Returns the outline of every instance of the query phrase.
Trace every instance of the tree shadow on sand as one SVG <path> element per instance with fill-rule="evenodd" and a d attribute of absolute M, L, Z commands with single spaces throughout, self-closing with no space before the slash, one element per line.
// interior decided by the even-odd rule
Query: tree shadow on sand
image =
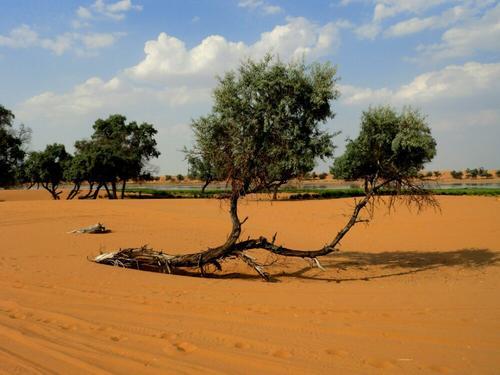
<path fill-rule="evenodd" d="M 478 249 L 470 248 L 451 251 L 424 252 L 420 251 L 392 252 L 373 253 L 365 252 L 340 252 L 321 258 L 321 262 L 326 272 L 322 272 L 315 268 L 306 266 L 294 271 L 282 271 L 275 273 L 270 270 L 275 281 L 279 278 L 293 278 L 329 282 L 366 281 L 383 278 L 403 276 L 430 270 L 447 267 L 471 269 L 479 269 L 500 264 L 500 252 L 492 251 L 488 249 Z M 233 272 L 224 274 L 212 274 L 208 277 L 219 279 L 258 279 L 259 277 L 255 275 Z M 351 275 L 358 270 L 360 274 L 352 277 L 338 277 L 339 271 L 352 271 Z M 194 276 L 193 272 L 184 274 Z M 295 268 L 294 264 L 290 264 L 290 268 Z"/>
<path fill-rule="evenodd" d="M 275 276 L 284 276 L 315 280 L 320 280 L 332 282 L 370 280 L 374 279 L 408 275 L 433 269 L 445 267 L 458 267 L 470 269 L 477 269 L 500 264 L 500 253 L 486 249 L 461 249 L 461 250 L 438 252 L 424 252 L 418 251 L 373 253 L 363 252 L 341 252 L 322 260 L 323 266 L 326 270 L 342 270 L 355 269 L 363 271 L 377 270 L 376 275 L 342 278 L 322 277 L 318 275 L 305 275 L 312 268 L 306 267 L 294 272 L 283 272 Z"/>

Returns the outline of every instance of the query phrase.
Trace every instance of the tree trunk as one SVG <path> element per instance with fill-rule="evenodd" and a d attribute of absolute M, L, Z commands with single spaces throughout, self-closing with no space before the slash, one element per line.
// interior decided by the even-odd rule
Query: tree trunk
<path fill-rule="evenodd" d="M 275 186 L 273 189 L 273 193 L 272 200 L 275 201 L 277 200 L 277 196 L 279 188 L 279 185 Z"/>
<path fill-rule="evenodd" d="M 80 199 L 87 199 L 92 195 L 94 183 L 93 182 L 89 182 L 89 188 L 88 192 L 84 196 L 79 198 Z"/>
<path fill-rule="evenodd" d="M 107 193 L 108 199 L 113 199 L 113 198 L 109 189 L 106 182 L 105 184 L 104 182 L 103 186 L 104 186 Z"/>
<path fill-rule="evenodd" d="M 386 181 L 376 186 L 377 176 L 370 182 L 368 190 L 362 200 L 356 202 L 351 216 L 340 231 L 334 237 L 330 243 L 319 249 L 313 250 L 297 250 L 275 245 L 275 235 L 270 242 L 265 236 L 238 242 L 241 232 L 241 227 L 246 220 L 239 221 L 237 208 L 241 190 L 233 183 L 229 212 L 232 223 L 232 229 L 225 243 L 215 248 L 210 248 L 204 251 L 181 255 L 170 255 L 160 251 L 156 251 L 145 247 L 124 249 L 113 253 L 102 254 L 94 259 L 95 262 L 132 268 L 153 270 L 161 272 L 173 273 L 177 267 L 199 268 L 202 275 L 206 275 L 203 267 L 211 263 L 221 270 L 220 261 L 231 257 L 240 259 L 250 266 L 268 282 L 272 279 L 264 270 L 264 266 L 260 264 L 253 258 L 244 252 L 255 249 L 265 250 L 277 255 L 291 257 L 310 258 L 318 268 L 323 269 L 317 257 L 327 255 L 338 250 L 337 246 L 352 227 L 357 223 L 368 221 L 358 219 L 360 213 L 378 193 L 380 189 L 392 181 Z M 423 191 L 421 199 L 426 199 Z"/>
<path fill-rule="evenodd" d="M 76 182 L 73 187 L 73 188 L 68 195 L 66 199 L 69 200 L 73 199 L 78 193 L 79 193 L 81 184 L 80 182 Z"/>
<path fill-rule="evenodd" d="M 206 187 L 211 183 L 211 180 L 209 179 L 207 180 L 206 180 L 201 190 L 201 194 L 205 194 Z"/>
<path fill-rule="evenodd" d="M 112 197 L 113 195 L 112 199 L 117 199 L 117 192 L 116 181 L 112 181 L 111 183 L 112 191 Z"/>
<path fill-rule="evenodd" d="M 97 199 L 99 191 L 103 185 L 102 183 L 99 183 L 92 197 L 92 199 Z"/>
<path fill-rule="evenodd" d="M 124 199 L 125 193 L 126 183 L 126 179 L 123 179 L 121 191 L 121 199 Z"/>
<path fill-rule="evenodd" d="M 48 191 L 52 196 L 52 197 L 54 200 L 58 200 L 60 199 L 59 194 L 61 194 L 61 191 L 59 192 L 56 191 L 58 185 L 56 184 L 57 185 L 46 183 L 42 183 L 42 187 Z"/>

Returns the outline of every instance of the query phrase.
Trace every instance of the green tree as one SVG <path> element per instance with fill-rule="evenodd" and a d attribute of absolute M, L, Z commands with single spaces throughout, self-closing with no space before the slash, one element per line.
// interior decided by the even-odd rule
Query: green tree
<path fill-rule="evenodd" d="M 90 187 L 87 197 L 96 198 L 100 189 L 105 188 L 109 198 L 114 199 L 118 198 L 117 189 L 117 183 L 121 181 L 121 196 L 123 200 L 127 180 L 132 179 L 138 180 L 147 178 L 150 174 L 147 168 L 147 163 L 160 155 L 155 138 L 157 131 L 151 124 L 146 123 L 138 124 L 134 122 L 127 123 L 125 115 L 110 115 L 107 119 L 98 119 L 93 126 L 94 132 L 89 140 L 82 140 L 75 143 L 76 155 L 77 159 L 70 174 L 78 179 L 83 175 L 89 181 Z M 95 190 L 92 189 L 95 184 Z"/>
<path fill-rule="evenodd" d="M 211 182 L 218 180 L 217 173 L 213 164 L 209 159 L 205 159 L 202 155 L 197 155 L 190 151 L 185 148 L 186 159 L 188 163 L 188 177 L 191 179 L 197 179 L 203 181 L 204 185 L 202 186 L 201 193 L 204 194 L 207 187 Z"/>
<path fill-rule="evenodd" d="M 26 154 L 25 146 L 29 142 L 31 133 L 30 129 L 21 125 L 19 129 L 16 131 L 13 127 L 14 115 L 11 111 L 0 105 L 0 187 L 3 187 L 13 185 L 19 181 L 19 173 Z"/>
<path fill-rule="evenodd" d="M 349 180 L 363 180 L 365 197 L 357 203 L 350 219 L 334 240 L 327 246 L 334 247 L 338 242 L 358 221 L 357 217 L 363 208 L 378 196 L 389 194 L 389 207 L 399 198 L 406 200 L 409 204 L 414 203 L 420 208 L 426 205 L 437 206 L 437 202 L 430 193 L 420 181 L 421 171 L 426 163 L 430 162 L 436 154 L 436 142 L 432 136 L 425 117 L 418 111 L 407 107 L 400 113 L 388 106 L 379 106 L 363 112 L 361 122 L 361 129 L 357 139 L 349 140 L 343 155 L 335 159 L 331 172 L 334 178 Z"/>
<path fill-rule="evenodd" d="M 39 184 L 50 193 L 55 200 L 59 200 L 62 191 L 57 191 L 59 187 L 60 183 L 64 181 L 64 172 L 71 160 L 71 155 L 66 152 L 64 145 L 55 143 L 47 146 L 44 151 L 30 153 L 24 165 L 24 175 L 28 182 L 32 184 Z"/>
<path fill-rule="evenodd" d="M 475 168 L 473 169 L 467 168 L 466 171 L 466 177 L 469 178 L 476 179 L 478 177 L 479 173 L 479 169 Z"/>
<path fill-rule="evenodd" d="M 313 169 L 316 159 L 331 157 L 333 152 L 332 135 L 321 128 L 323 123 L 335 116 L 330 105 L 339 95 L 336 85 L 336 69 L 329 64 L 314 64 L 307 66 L 303 63 L 286 64 L 267 55 L 262 61 L 255 62 L 250 60 L 242 63 L 237 72 L 229 72 L 222 77 L 213 93 L 214 103 L 211 114 L 192 121 L 195 142 L 191 152 L 205 160 L 210 160 L 220 179 L 226 181 L 230 189 L 229 195 L 232 230 L 224 244 L 198 253 L 168 257 L 168 270 L 178 267 L 199 267 L 203 274 L 206 264 L 219 265 L 219 260 L 229 257 L 239 256 L 266 278 L 260 267 L 249 257 L 241 253 L 247 248 L 262 248 L 284 255 L 308 257 L 310 252 L 286 250 L 264 239 L 238 243 L 242 223 L 238 215 L 238 200 L 243 195 L 256 192 L 269 191 L 292 178 L 301 176 Z"/>
<path fill-rule="evenodd" d="M 408 108 L 399 113 L 387 106 L 380 106 L 364 111 L 362 117 L 360 135 L 355 139 L 348 142 L 345 153 L 335 161 L 331 171 L 335 178 L 350 180 L 364 180 L 365 192 L 372 195 L 380 191 L 382 187 L 391 188 L 398 192 L 404 189 L 408 189 L 409 197 L 418 196 L 425 191 L 413 183 L 425 164 L 433 159 L 436 153 L 436 143 L 424 116 L 416 110 Z"/>
<path fill-rule="evenodd" d="M 463 177 L 463 173 L 462 171 L 458 171 L 452 170 L 450 173 L 453 178 L 456 179 L 462 179 Z"/>
<path fill-rule="evenodd" d="M 156 265 L 158 269 L 171 272 L 177 267 L 199 267 L 203 275 L 205 265 L 212 264 L 220 269 L 220 260 L 229 257 L 238 257 L 251 266 L 265 279 L 270 280 L 262 265 L 246 254 L 246 250 L 261 249 L 283 256 L 309 258 L 321 269 L 321 265 L 317 257 L 329 254 L 335 250 L 339 243 L 356 223 L 366 220 L 358 219 L 361 211 L 378 196 L 390 194 L 389 205 L 396 199 L 404 199 L 421 207 L 426 204 L 437 205 L 433 197 L 418 180 L 418 175 L 426 163 L 431 161 L 436 153 L 436 143 L 424 116 L 418 112 L 409 108 L 400 113 L 389 107 L 375 107 L 363 113 L 360 133 L 357 138 L 348 142 L 345 153 L 336 159 L 331 169 L 334 177 L 350 180 L 362 179 L 365 183 L 365 196 L 356 203 L 351 216 L 343 227 L 328 244 L 318 250 L 297 250 L 275 245 L 274 238 L 270 241 L 263 236 L 238 242 L 242 223 L 238 218 L 237 209 L 238 198 L 245 192 L 258 190 L 242 190 L 246 186 L 256 186 L 264 190 L 266 186 L 262 181 L 268 181 L 265 173 L 269 166 L 259 166 L 256 171 L 264 171 L 264 177 L 256 173 L 247 185 L 240 178 L 250 178 L 247 171 L 233 171 L 235 164 L 239 162 L 241 145 L 246 140 L 239 138 L 232 143 L 235 136 L 228 136 L 218 128 L 216 132 L 206 134 L 218 134 L 214 143 L 234 158 L 234 164 L 227 169 L 232 189 L 230 197 L 230 211 L 233 227 L 228 239 L 223 245 L 201 252 L 183 255 L 169 255 L 149 249 L 126 249 L 106 258 L 101 262 L 113 264 L 118 260 L 127 267 L 136 267 L 137 262 L 144 262 L 146 266 Z M 301 142 L 303 138 L 297 137 L 294 142 Z M 240 125 L 247 128 L 248 121 Z M 310 144 L 307 140 L 301 144 Z M 319 117 L 315 126 L 321 121 Z M 230 127 L 235 125 L 228 121 Z M 220 156 L 224 161 L 226 156 Z"/>

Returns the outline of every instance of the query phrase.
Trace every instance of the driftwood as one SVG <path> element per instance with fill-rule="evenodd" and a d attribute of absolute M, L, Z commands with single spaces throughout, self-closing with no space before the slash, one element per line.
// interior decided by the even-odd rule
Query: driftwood
<path fill-rule="evenodd" d="M 97 223 L 97 224 L 82 228 L 74 230 L 66 233 L 70 233 L 89 234 L 102 234 L 111 232 L 111 230 L 107 229 L 103 224 L 99 223 Z"/>

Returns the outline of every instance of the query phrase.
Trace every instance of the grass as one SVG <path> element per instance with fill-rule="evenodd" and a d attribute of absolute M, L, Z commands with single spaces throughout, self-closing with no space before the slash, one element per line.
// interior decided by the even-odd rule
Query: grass
<path fill-rule="evenodd" d="M 128 197 L 138 199 L 180 199 L 187 198 L 191 199 L 208 198 L 222 198 L 229 190 L 207 190 L 202 195 L 201 190 L 160 190 L 144 188 L 127 189 Z M 281 192 L 291 193 L 287 199 L 292 200 L 325 199 L 331 199 L 355 197 L 364 196 L 363 190 L 358 188 L 347 188 L 343 189 L 285 189 Z M 430 189 L 436 195 L 459 196 L 500 196 L 500 188 L 482 188 L 470 187 L 467 188 Z"/>

